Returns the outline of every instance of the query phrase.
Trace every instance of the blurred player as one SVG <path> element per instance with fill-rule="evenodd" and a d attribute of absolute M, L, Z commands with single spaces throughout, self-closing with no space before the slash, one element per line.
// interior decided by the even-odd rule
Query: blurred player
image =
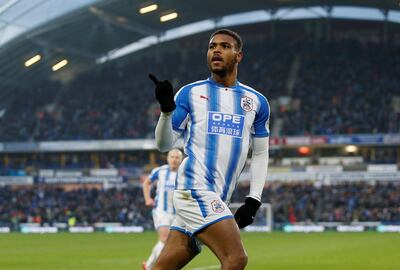
<path fill-rule="evenodd" d="M 174 101 L 172 85 L 167 81 L 158 81 L 154 75 L 149 75 L 156 86 L 156 97 L 160 104 L 162 113 L 156 127 L 156 139 L 158 148 L 162 151 L 169 151 L 179 136 L 184 136 L 185 144 L 185 152 L 188 156 L 179 167 L 177 185 L 174 194 L 174 206 L 177 212 L 166 245 L 153 269 L 182 269 L 199 251 L 196 240 L 198 239 L 212 250 L 221 263 L 221 270 L 243 270 L 247 263 L 247 256 L 240 238 L 239 229 L 251 224 L 261 203 L 261 195 L 267 175 L 269 140 L 269 104 L 264 96 L 250 87 L 237 81 L 238 65 L 243 58 L 241 37 L 236 33 L 224 28 L 212 34 L 209 41 L 207 55 L 208 68 L 211 72 L 211 77 L 205 80 L 192 83 L 181 88 L 176 95 Z M 250 145 L 252 150 L 250 194 L 246 197 L 245 202 L 233 216 L 227 205 L 245 163 Z"/>
<path fill-rule="evenodd" d="M 168 236 L 170 226 L 173 220 L 175 213 L 172 200 L 178 168 L 182 161 L 182 152 L 177 149 L 173 149 L 168 153 L 167 160 L 168 164 L 154 169 L 151 173 L 148 178 L 146 178 L 143 184 L 143 192 L 146 206 L 154 207 L 152 211 L 155 229 L 157 230 L 159 236 L 157 244 L 153 248 L 152 252 L 147 261 L 142 264 L 143 269 L 147 270 L 151 270 L 153 266 L 164 246 Z M 155 200 L 150 196 L 152 184 L 156 183 L 157 180 L 157 188 Z"/>

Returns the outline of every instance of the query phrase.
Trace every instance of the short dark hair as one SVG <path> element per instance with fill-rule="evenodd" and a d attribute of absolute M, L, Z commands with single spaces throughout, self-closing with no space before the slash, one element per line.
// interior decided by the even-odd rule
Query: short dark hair
<path fill-rule="evenodd" d="M 237 48 L 240 50 L 242 50 L 243 44 L 242 40 L 239 34 L 229 29 L 220 29 L 211 34 L 210 39 L 211 40 L 215 35 L 220 34 L 227 35 L 231 36 L 235 40 L 237 44 Z"/>

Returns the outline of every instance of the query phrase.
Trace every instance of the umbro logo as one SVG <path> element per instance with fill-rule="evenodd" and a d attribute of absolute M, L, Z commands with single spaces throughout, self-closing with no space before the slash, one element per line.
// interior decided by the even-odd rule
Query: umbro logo
<path fill-rule="evenodd" d="M 208 96 L 200 95 L 201 100 L 202 99 L 206 99 L 208 102 L 209 98 Z"/>

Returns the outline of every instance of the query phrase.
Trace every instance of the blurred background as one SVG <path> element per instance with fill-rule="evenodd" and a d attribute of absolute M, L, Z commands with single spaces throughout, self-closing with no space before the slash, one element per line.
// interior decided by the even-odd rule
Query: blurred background
<path fill-rule="evenodd" d="M 155 149 L 154 130 L 160 111 L 153 94 L 153 85 L 146 75 L 150 72 L 170 80 L 176 90 L 187 83 L 207 78 L 206 53 L 209 36 L 215 29 L 226 27 L 238 32 L 244 40 L 244 58 L 239 67 L 239 81 L 255 88 L 268 98 L 271 108 L 270 167 L 262 201 L 270 204 L 274 229 L 335 230 L 342 224 L 348 230 L 400 230 L 400 7 L 397 2 L 386 0 L 319 0 L 187 1 L 89 0 L 71 1 L 49 0 L 0 0 L 0 232 L 33 230 L 66 231 L 75 227 L 90 231 L 111 228 L 139 230 L 152 228 L 151 212 L 145 207 L 140 185 L 151 169 L 165 163 L 165 156 Z M 232 202 L 242 202 L 248 190 L 250 176 L 246 166 Z"/>

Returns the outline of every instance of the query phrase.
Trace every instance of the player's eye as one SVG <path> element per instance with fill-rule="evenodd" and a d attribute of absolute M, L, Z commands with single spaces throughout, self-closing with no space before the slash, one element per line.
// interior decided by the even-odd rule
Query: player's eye
<path fill-rule="evenodd" d="M 215 45 L 214 44 L 210 44 L 209 47 L 209 49 L 214 49 L 215 47 Z"/>

